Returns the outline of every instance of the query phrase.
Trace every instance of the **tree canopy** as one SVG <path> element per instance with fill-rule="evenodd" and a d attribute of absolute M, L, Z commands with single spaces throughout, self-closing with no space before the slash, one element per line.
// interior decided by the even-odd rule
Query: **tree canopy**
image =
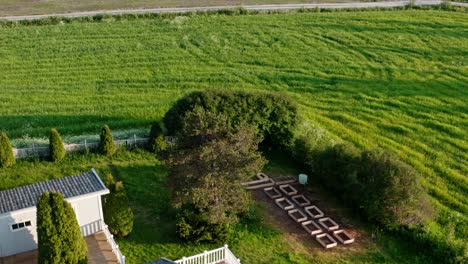
<path fill-rule="evenodd" d="M 197 108 L 192 112 L 187 112 L 182 121 L 183 125 L 177 136 L 178 148 L 171 156 L 172 175 L 171 180 L 174 192 L 174 205 L 178 208 L 186 206 L 197 212 L 197 223 L 201 218 L 209 225 L 222 225 L 228 223 L 236 223 L 237 215 L 242 212 L 248 207 L 249 199 L 248 193 L 242 188 L 241 183 L 246 181 L 262 169 L 266 161 L 258 151 L 259 140 L 256 136 L 253 128 L 243 124 L 238 125 L 235 129 L 229 127 L 229 120 L 225 115 L 208 112 L 201 108 Z"/>
<path fill-rule="evenodd" d="M 262 139 L 262 144 L 269 146 L 280 147 L 288 147 L 292 142 L 294 135 L 294 128 L 297 122 L 297 106 L 288 96 L 276 94 L 259 92 L 232 91 L 220 90 L 208 90 L 194 92 L 189 94 L 177 101 L 171 109 L 165 115 L 163 121 L 170 134 L 176 134 L 183 126 L 183 120 L 186 113 L 192 111 L 196 108 L 202 108 L 208 112 L 223 114 L 229 121 L 227 125 L 234 127 L 240 124 L 249 124 Z"/>

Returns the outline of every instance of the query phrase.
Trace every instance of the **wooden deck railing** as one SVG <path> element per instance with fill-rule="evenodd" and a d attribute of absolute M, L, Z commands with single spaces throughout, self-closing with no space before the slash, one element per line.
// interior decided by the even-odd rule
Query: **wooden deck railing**
<path fill-rule="evenodd" d="M 111 246 L 112 250 L 116 256 L 119 264 L 125 264 L 126 262 L 125 257 L 120 250 L 118 245 L 117 244 L 114 239 L 114 237 L 110 232 L 107 225 L 103 222 L 102 223 L 103 229 L 104 234 L 105 234 L 107 239 Z"/>
<path fill-rule="evenodd" d="M 224 245 L 226 246 L 220 248 L 209 251 L 206 251 L 200 254 L 189 257 L 184 257 L 176 261 L 174 261 L 178 264 L 216 264 L 220 263 L 231 264 L 240 264 L 240 260 L 237 258 L 235 256 L 228 247 L 228 245 Z"/>

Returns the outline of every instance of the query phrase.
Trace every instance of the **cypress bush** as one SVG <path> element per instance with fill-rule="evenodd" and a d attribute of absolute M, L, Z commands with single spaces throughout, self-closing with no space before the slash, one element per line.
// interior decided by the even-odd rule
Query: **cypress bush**
<path fill-rule="evenodd" d="M 160 122 L 154 122 L 151 128 L 150 135 L 150 140 L 148 144 L 148 149 L 152 152 L 156 154 L 159 154 L 167 149 L 167 145 L 161 124 Z"/>
<path fill-rule="evenodd" d="M 4 168 L 13 166 L 16 162 L 13 151 L 12 146 L 6 133 L 1 133 L 0 138 L 0 168 Z"/>
<path fill-rule="evenodd" d="M 110 129 L 108 125 L 104 125 L 104 126 L 101 131 L 100 138 L 100 142 L 99 149 L 100 153 L 106 156 L 112 156 L 116 151 L 116 147 L 114 141 L 113 136 Z"/>
<path fill-rule="evenodd" d="M 229 121 L 229 126 L 236 127 L 241 124 L 248 124 L 254 127 L 257 135 L 263 138 L 262 145 L 269 147 L 274 147 L 287 148 L 292 144 L 294 136 L 294 131 L 297 121 L 297 106 L 290 98 L 284 95 L 278 95 L 270 93 L 258 92 L 231 91 L 221 90 L 207 90 L 190 93 L 176 102 L 168 111 L 163 118 L 164 124 L 168 130 L 169 134 L 173 135 L 183 127 L 183 120 L 187 113 L 199 108 L 212 113 L 221 114 L 227 117 Z"/>
<path fill-rule="evenodd" d="M 62 194 L 54 192 L 46 192 L 39 197 L 37 207 L 37 223 L 38 245 L 38 264 L 53 264 L 70 263 L 83 264 L 87 263 L 87 246 L 83 237 L 74 212 L 70 204 L 64 198 Z"/>
<path fill-rule="evenodd" d="M 51 161 L 56 162 L 62 161 L 64 159 L 66 152 L 64 146 L 64 144 L 58 132 L 54 127 L 50 132 L 49 145 L 50 155 Z"/>
<path fill-rule="evenodd" d="M 129 200 L 125 192 L 122 182 L 115 182 L 112 175 L 108 175 L 106 182 L 107 186 L 110 190 L 110 194 L 106 195 L 103 209 L 104 213 L 104 218 L 107 225 L 111 233 L 118 236 L 124 237 L 130 234 L 133 228 L 133 224 L 134 218 L 133 211 L 129 204 Z"/>

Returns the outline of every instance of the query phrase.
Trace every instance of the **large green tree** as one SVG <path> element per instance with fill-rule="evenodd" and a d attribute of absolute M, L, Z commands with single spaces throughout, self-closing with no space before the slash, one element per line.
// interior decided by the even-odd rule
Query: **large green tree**
<path fill-rule="evenodd" d="M 244 124 L 240 124 L 234 129 L 229 127 L 229 119 L 223 115 L 209 112 L 199 108 L 186 114 L 182 122 L 182 127 L 177 136 L 178 147 L 171 157 L 172 173 L 171 180 L 174 192 L 174 206 L 196 211 L 197 222 L 204 222 L 208 225 L 222 225 L 236 223 L 238 214 L 248 209 L 249 199 L 248 193 L 242 188 L 241 183 L 247 181 L 263 167 L 266 161 L 258 151 L 258 145 L 259 141 L 253 128 Z M 193 219 L 180 219 L 191 224 Z M 204 235 L 202 229 L 197 235 Z"/>
<path fill-rule="evenodd" d="M 87 245 L 82 235 L 74 212 L 70 204 L 64 198 L 62 194 L 55 192 L 46 192 L 39 197 L 37 207 L 37 221 L 38 249 L 39 253 L 38 258 L 38 264 L 57 264 L 61 263 L 78 264 L 83 264 L 87 263 Z"/>
<path fill-rule="evenodd" d="M 6 133 L 1 133 L 0 136 L 0 168 L 4 168 L 13 166 L 15 163 L 15 159 L 13 151 L 12 146 Z"/>

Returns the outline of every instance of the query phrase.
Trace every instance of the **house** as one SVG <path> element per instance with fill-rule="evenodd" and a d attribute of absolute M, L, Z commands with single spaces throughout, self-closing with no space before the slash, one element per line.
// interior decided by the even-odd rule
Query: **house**
<path fill-rule="evenodd" d="M 16 188 L 0 191 L 0 258 L 37 249 L 36 214 L 36 205 L 39 196 L 45 192 L 49 192 L 54 191 L 62 193 L 67 201 L 72 205 L 82 232 L 83 236 L 88 236 L 103 231 L 107 231 L 104 223 L 101 196 L 109 193 L 109 191 L 103 183 L 94 169 L 90 171 L 76 175 L 28 185 Z"/>

